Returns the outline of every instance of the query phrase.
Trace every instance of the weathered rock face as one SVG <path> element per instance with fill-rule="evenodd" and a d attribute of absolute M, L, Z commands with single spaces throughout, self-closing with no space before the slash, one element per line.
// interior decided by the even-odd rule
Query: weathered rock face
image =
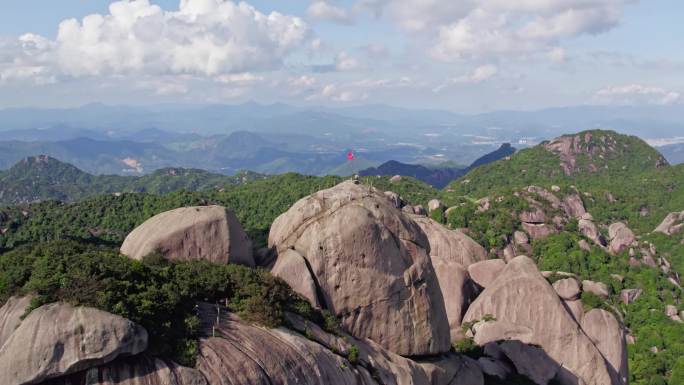
<path fill-rule="evenodd" d="M 522 224 L 523 228 L 530 236 L 534 240 L 548 237 L 557 233 L 557 229 L 554 226 L 546 224 L 536 224 L 524 222 Z"/>
<path fill-rule="evenodd" d="M 593 309 L 585 314 L 582 320 L 582 327 L 585 332 L 591 339 L 613 369 L 617 376 L 620 384 L 628 384 L 628 357 L 624 330 L 620 326 L 614 316 L 610 313 L 604 310 L 598 309 Z"/>
<path fill-rule="evenodd" d="M 282 279 L 289 284 L 292 289 L 306 298 L 315 307 L 320 308 L 320 304 L 317 291 L 317 286 L 307 264 L 306 260 L 296 250 L 287 250 L 278 257 L 275 265 L 271 271 L 273 275 Z"/>
<path fill-rule="evenodd" d="M 171 362 L 140 355 L 132 358 L 117 360 L 109 364 L 97 367 L 78 373 L 49 381 L 40 385 L 174 385 L 209 385 L 203 375 L 197 370 L 180 366 Z"/>
<path fill-rule="evenodd" d="M 415 215 L 411 217 L 420 227 L 427 236 L 429 244 L 431 257 L 439 257 L 447 261 L 458 263 L 466 268 L 470 265 L 484 260 L 488 257 L 485 249 L 472 239 L 459 230 L 451 230 L 429 218 Z"/>
<path fill-rule="evenodd" d="M 460 231 L 449 229 L 429 218 L 415 215 L 411 217 L 427 235 L 430 247 L 430 255 L 444 300 L 452 341 L 462 339 L 461 321 L 466 309 L 476 294 L 477 290 L 470 280 L 466 267 L 486 258 L 486 251 L 478 244 Z"/>
<path fill-rule="evenodd" d="M 578 222 L 578 228 L 582 234 L 597 245 L 604 246 L 606 242 L 602 238 L 599 232 L 597 227 L 593 221 L 585 219 L 580 219 Z"/>
<path fill-rule="evenodd" d="M 653 232 L 659 232 L 668 235 L 672 235 L 680 232 L 684 226 L 684 211 L 677 213 L 672 213 L 668 214 L 661 224 Z"/>
<path fill-rule="evenodd" d="M 29 314 L 10 336 L 0 349 L 0 384 L 32 384 L 111 362 L 118 357 L 137 354 L 145 350 L 147 346 L 147 332 L 141 327 L 123 318 L 96 309 L 80 307 L 76 308 L 67 304 L 56 303 L 40 307 Z"/>
<path fill-rule="evenodd" d="M 432 261 L 444 299 L 447 317 L 449 322 L 450 334 L 452 342 L 462 339 L 461 320 L 468 306 L 476 296 L 477 290 L 470 279 L 467 271 L 463 266 L 458 263 L 446 260 L 440 257 L 434 256 Z"/>
<path fill-rule="evenodd" d="M 604 283 L 600 282 L 596 282 L 588 280 L 584 280 L 582 283 L 582 287 L 583 291 L 591 292 L 604 300 L 608 298 L 610 294 L 608 286 Z"/>
<path fill-rule="evenodd" d="M 282 328 L 276 329 L 266 329 L 246 324 L 230 313 L 222 313 L 221 322 L 217 329 L 217 337 L 201 339 L 197 368 L 212 385 L 255 384 L 289 384 L 316 385 L 320 384 L 369 385 L 413 385 L 424 384 L 447 385 L 483 385 L 482 375 L 474 361 L 453 354 L 421 363 L 389 352 L 371 341 L 362 341 L 346 335 L 338 336 L 326 333 L 317 326 L 295 315 L 288 314 L 288 321 L 297 332 Z M 358 355 L 354 364 L 350 363 L 348 358 L 353 346 Z M 216 315 L 212 314 L 208 318 L 215 319 Z M 298 333 L 306 333 L 306 337 Z"/>
<path fill-rule="evenodd" d="M 384 192 L 384 193 L 388 200 L 389 199 L 393 206 L 399 209 L 401 209 L 403 205 L 403 202 L 399 194 L 390 191 L 389 191 Z"/>
<path fill-rule="evenodd" d="M 493 316 L 497 321 L 482 322 L 478 325 L 488 325 L 489 338 L 478 338 L 479 331 L 476 327 L 475 340 L 479 345 L 502 340 L 515 340 L 540 346 L 549 357 L 569 372 L 560 374 L 560 381 L 564 384 L 577 384 L 579 379 L 588 385 L 599 385 L 614 384 L 608 366 L 598 350 L 591 341 L 582 331 L 577 323 L 563 305 L 555 291 L 538 271 L 533 261 L 527 257 L 521 256 L 509 262 L 495 282 L 484 290 L 469 308 L 463 320 L 468 322 L 481 320 L 488 314 Z"/>
<path fill-rule="evenodd" d="M 547 384 L 558 375 L 559 370 L 561 369 L 560 365 L 548 356 L 542 349 L 524 344 L 519 341 L 503 341 L 499 346 L 503 352 L 513 363 L 517 372 L 526 376 L 537 384 Z"/>
<path fill-rule="evenodd" d="M 430 248 L 427 237 L 418 224 L 391 204 L 382 194 L 371 188 L 348 181 L 330 189 L 318 192 L 295 203 L 291 209 L 276 219 L 271 228 L 268 245 L 275 247 L 280 254 L 289 249 L 296 250 L 305 258 L 319 286 L 321 305 L 340 317 L 343 327 L 356 337 L 371 339 L 389 350 L 402 355 L 420 355 L 447 352 L 450 347 L 449 328 L 442 294 L 429 255 Z"/>
<path fill-rule="evenodd" d="M 506 265 L 506 262 L 500 259 L 492 259 L 473 264 L 468 267 L 468 272 L 472 280 L 481 287 L 485 288 L 491 285 L 497 278 Z"/>
<path fill-rule="evenodd" d="M 523 212 L 519 215 L 519 219 L 523 222 L 535 224 L 544 224 L 547 220 L 546 214 L 540 209 L 535 209 L 537 210 Z"/>
<path fill-rule="evenodd" d="M 562 205 L 563 209 L 568 216 L 574 218 L 580 218 L 587 213 L 583 202 L 581 198 L 578 194 L 572 194 L 565 197 Z"/>
<path fill-rule="evenodd" d="M 220 206 L 208 206 L 204 207 L 186 207 L 162 213 L 149 219 L 128 235 L 121 248 L 122 254 L 138 260 L 156 251 L 160 251 L 167 259 L 182 261 L 204 260 L 217 263 L 234 263 L 254 266 L 252 251 L 252 244 L 232 211 Z"/>
<path fill-rule="evenodd" d="M 8 340 L 10 336 L 20 324 L 22 320 L 22 316 L 24 315 L 30 304 L 32 296 L 25 296 L 21 297 L 11 297 L 0 309 L 0 348 Z"/>
<path fill-rule="evenodd" d="M 581 292 L 579 284 L 576 279 L 572 278 L 568 278 L 559 280 L 554 283 L 553 286 L 561 299 L 568 301 L 570 301 L 578 299 Z"/>
<path fill-rule="evenodd" d="M 620 293 L 620 300 L 626 305 L 628 305 L 640 298 L 643 293 L 643 289 L 623 289 Z"/>
<path fill-rule="evenodd" d="M 525 232 L 519 231 L 515 231 L 514 236 L 514 240 L 517 246 L 518 245 L 524 245 L 529 243 L 529 238 Z"/>
<path fill-rule="evenodd" d="M 635 240 L 635 235 L 624 223 L 618 222 L 610 225 L 609 230 L 609 237 L 610 241 L 609 248 L 610 252 L 614 254 L 618 254 L 629 249 L 629 247 L 633 244 Z"/>

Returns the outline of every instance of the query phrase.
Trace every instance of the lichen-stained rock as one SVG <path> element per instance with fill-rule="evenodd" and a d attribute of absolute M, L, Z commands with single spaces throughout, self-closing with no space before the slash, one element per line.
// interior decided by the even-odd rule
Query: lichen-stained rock
<path fill-rule="evenodd" d="M 25 313 L 28 308 L 33 297 L 29 295 L 30 296 L 16 297 L 10 297 L 7 301 L 0 309 L 0 348 L 10 336 L 20 324 Z"/>
<path fill-rule="evenodd" d="M 437 256 L 447 261 L 458 263 L 466 268 L 471 264 L 486 260 L 487 256 L 486 250 L 480 245 L 461 231 L 449 229 L 430 218 L 414 215 L 410 217 L 417 223 L 427 236 L 430 250 L 430 256 L 433 257 Z"/>
<path fill-rule="evenodd" d="M 174 363 L 142 355 L 125 359 L 119 359 L 111 363 L 86 370 L 82 372 L 55 379 L 43 383 L 40 385 L 209 385 L 203 375 L 198 370 L 180 366 Z"/>
<path fill-rule="evenodd" d="M 445 260 L 443 258 L 434 256 L 432 261 L 444 299 L 446 311 L 449 323 L 451 339 L 452 342 L 462 339 L 463 335 L 461 328 L 461 324 L 462 318 L 468 306 L 477 295 L 477 289 L 470 279 L 467 271 L 463 266 L 458 263 Z"/>
<path fill-rule="evenodd" d="M 605 358 L 607 362 L 611 365 L 617 375 L 620 384 L 627 384 L 628 380 L 628 360 L 626 342 L 624 330 L 612 314 L 602 309 L 593 309 L 585 314 L 582 320 L 581 324 L 584 331 L 588 335 Z"/>
<path fill-rule="evenodd" d="M 506 261 L 499 259 L 492 259 L 473 264 L 468 267 L 468 272 L 472 280 L 481 287 L 485 288 L 491 285 L 497 278 L 506 265 Z"/>
<path fill-rule="evenodd" d="M 469 308 L 463 322 L 483 320 L 489 314 L 497 321 L 491 322 L 479 322 L 485 325 L 492 323 L 497 323 L 499 338 L 495 334 L 495 329 L 489 331 L 491 335 L 487 340 L 478 341 L 478 331 L 475 327 L 475 341 L 479 344 L 500 340 L 518 340 L 541 347 L 551 359 L 569 371 L 575 378 L 575 385 L 578 379 L 589 385 L 602 385 L 615 384 L 612 380 L 609 367 L 598 350 L 566 309 L 555 291 L 539 272 L 531 259 L 521 256 L 508 263 L 503 271 L 494 283 L 485 289 Z M 570 377 L 564 377 L 563 384 L 571 384 Z M 516 336 L 519 330 L 524 334 L 520 337 Z"/>
<path fill-rule="evenodd" d="M 430 246 L 427 237 L 418 224 L 407 215 L 394 207 L 384 194 L 370 187 L 348 181 L 326 190 L 320 191 L 297 202 L 289 210 L 274 221 L 269 236 L 269 245 L 276 248 L 279 254 L 293 248 L 306 259 L 320 289 L 321 305 L 340 318 L 343 328 L 355 337 L 371 339 L 389 350 L 402 355 L 422 355 L 446 352 L 450 349 L 450 333 L 442 294 L 429 256 Z"/>
<path fill-rule="evenodd" d="M 205 260 L 216 263 L 235 263 L 250 266 L 255 266 L 252 251 L 252 244 L 235 215 L 232 211 L 220 206 L 201 206 L 180 208 L 159 214 L 149 219 L 130 233 L 125 240 L 121 248 L 122 254 L 138 260 L 156 251 L 160 251 L 164 257 L 172 260 L 185 261 Z"/>
<path fill-rule="evenodd" d="M 610 252 L 614 254 L 618 254 L 629 249 L 630 246 L 634 243 L 635 239 L 635 235 L 627 225 L 621 222 L 610 224 L 609 229 L 609 240 L 610 238 L 609 248 Z"/>
<path fill-rule="evenodd" d="M 279 256 L 275 265 L 271 271 L 273 275 L 282 279 L 289 284 L 291 288 L 309 301 L 315 308 L 320 308 L 320 303 L 318 297 L 316 284 L 307 265 L 306 261 L 296 250 L 287 250 Z"/>
<path fill-rule="evenodd" d="M 67 304 L 56 303 L 43 306 L 33 311 L 25 318 L 0 349 L 0 384 L 34 384 L 52 378 L 58 377 L 108 363 L 119 357 L 141 353 L 147 346 L 147 332 L 141 327 L 126 319 L 97 309 L 82 307 L 74 307 Z"/>

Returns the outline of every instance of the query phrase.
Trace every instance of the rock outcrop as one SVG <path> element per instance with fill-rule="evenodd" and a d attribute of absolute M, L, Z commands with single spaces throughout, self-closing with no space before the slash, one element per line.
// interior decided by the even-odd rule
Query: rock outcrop
<path fill-rule="evenodd" d="M 131 358 L 120 359 L 108 364 L 89 369 L 79 373 L 58 378 L 49 382 L 49 385 L 74 385 L 78 384 L 95 385 L 210 385 L 202 374 L 197 370 L 180 366 L 174 363 L 143 355 L 139 355 Z"/>
<path fill-rule="evenodd" d="M 21 322 L 22 318 L 29 307 L 31 302 L 32 296 L 24 296 L 22 297 L 10 297 L 7 301 L 0 309 L 0 348 L 6 342 Z"/>
<path fill-rule="evenodd" d="M 533 240 L 544 238 L 548 237 L 557 233 L 557 229 L 553 226 L 548 224 L 539 224 L 523 222 L 522 225 L 523 229 L 528 233 Z"/>
<path fill-rule="evenodd" d="M 217 336 L 201 340 L 197 367 L 211 385 L 256 384 L 289 384 L 316 385 L 321 384 L 340 385 L 411 385 L 424 384 L 447 385 L 483 385 L 482 374 L 474 361 L 461 356 L 450 354 L 423 362 L 411 360 L 388 351 L 371 341 L 363 341 L 344 334 L 339 336 L 326 333 L 318 326 L 295 315 L 287 314 L 288 320 L 293 330 L 281 328 L 267 329 L 246 324 L 234 315 L 222 310 L 221 322 L 217 329 Z M 202 306 L 202 311 L 212 311 L 214 305 Z M 211 314 L 206 318 L 215 319 L 216 314 Z"/>
<path fill-rule="evenodd" d="M 411 217 L 420 227 L 427 236 L 429 244 L 431 257 L 439 257 L 447 261 L 455 262 L 466 268 L 472 264 L 486 260 L 487 254 L 485 249 L 472 239 L 459 230 L 452 230 L 427 217 L 412 215 Z"/>
<path fill-rule="evenodd" d="M 348 181 L 327 190 L 320 191 L 297 202 L 273 223 L 269 237 L 269 246 L 274 247 L 280 255 L 290 249 L 296 250 L 306 261 L 318 286 L 321 305 L 339 317 L 345 330 L 357 338 L 367 338 L 400 355 L 422 355 L 446 352 L 450 347 L 450 332 L 443 297 L 429 256 L 430 246 L 427 237 L 416 222 L 392 205 L 383 194 L 372 188 Z M 289 283 L 301 277 L 281 277 Z"/>
<path fill-rule="evenodd" d="M 592 293 L 601 298 L 605 300 L 609 298 L 610 292 L 608 286 L 604 283 L 600 282 L 596 282 L 588 280 L 584 280 L 582 283 L 582 290 L 588 292 Z"/>
<path fill-rule="evenodd" d="M 572 301 L 578 299 L 581 293 L 581 290 L 579 284 L 576 279 L 572 278 L 567 278 L 556 281 L 553 286 L 560 298 L 567 301 Z"/>
<path fill-rule="evenodd" d="M 444 299 L 445 307 L 450 329 L 450 338 L 452 342 L 457 341 L 462 339 L 463 335 L 461 328 L 462 318 L 467 308 L 477 294 L 477 290 L 470 278 L 466 269 L 460 264 L 438 257 L 432 257 L 432 261 Z"/>
<path fill-rule="evenodd" d="M 659 232 L 668 235 L 672 235 L 681 232 L 684 225 L 684 211 L 681 212 L 668 214 L 661 224 L 653 232 Z"/>
<path fill-rule="evenodd" d="M 587 385 L 600 385 L 615 384 L 610 368 L 599 351 L 566 309 L 555 291 L 539 272 L 531 259 L 521 256 L 509 262 L 495 282 L 484 290 L 468 309 L 463 321 L 472 322 L 482 320 L 489 314 L 495 321 L 482 322 L 478 325 L 490 325 L 487 338 L 478 338 L 479 330 L 475 327 L 475 341 L 480 344 L 504 340 L 515 340 L 541 347 L 548 356 L 563 369 L 558 371 L 556 376 L 562 384 L 575 384 L 583 382 Z"/>
<path fill-rule="evenodd" d="M 643 293 L 643 289 L 623 289 L 620 293 L 620 300 L 626 305 L 628 305 L 640 298 Z"/>
<path fill-rule="evenodd" d="M 468 267 L 468 272 L 472 280 L 481 287 L 485 288 L 491 285 L 497 278 L 506 265 L 506 262 L 500 259 L 492 259 L 473 264 Z"/>
<path fill-rule="evenodd" d="M 294 291 L 306 298 L 315 308 L 320 308 L 320 302 L 318 296 L 316 283 L 303 256 L 294 250 L 285 250 L 278 258 L 271 272 L 275 276 L 286 280 Z"/>
<path fill-rule="evenodd" d="M 121 248 L 122 254 L 138 260 L 156 251 L 160 251 L 164 257 L 172 260 L 185 261 L 204 260 L 217 263 L 235 263 L 250 266 L 255 266 L 252 253 L 252 244 L 235 215 L 232 211 L 220 206 L 201 206 L 180 208 L 159 214 L 149 219 L 130 233 L 125 240 Z"/>
<path fill-rule="evenodd" d="M 613 370 L 613 372 L 616 376 L 619 384 L 628 384 L 628 360 L 626 342 L 624 330 L 619 324 L 616 318 L 610 313 L 601 309 L 593 309 L 585 314 L 582 320 L 581 324 L 584 331 L 594 343 Z"/>
<path fill-rule="evenodd" d="M 610 252 L 614 254 L 618 254 L 629 249 L 635 241 L 635 235 L 627 225 L 621 222 L 610 224 L 609 229 L 609 241 L 610 239 L 609 248 Z"/>
<path fill-rule="evenodd" d="M 67 304 L 55 303 L 43 306 L 31 312 L 19 325 L 0 348 L 0 384 L 34 384 L 49 379 L 81 371 L 111 362 L 118 357 L 139 354 L 147 348 L 147 332 L 141 327 L 126 319 L 96 309 L 81 307 L 74 307 Z"/>

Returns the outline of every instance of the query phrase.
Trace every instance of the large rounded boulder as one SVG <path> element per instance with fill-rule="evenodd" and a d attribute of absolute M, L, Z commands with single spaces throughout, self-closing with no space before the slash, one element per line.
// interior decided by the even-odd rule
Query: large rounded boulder
<path fill-rule="evenodd" d="M 487 251 L 480 245 L 461 231 L 449 229 L 441 224 L 430 218 L 411 214 L 411 218 L 417 223 L 427 236 L 430 247 L 430 257 L 438 257 L 449 262 L 455 262 L 466 268 L 470 265 L 487 259 Z"/>
<path fill-rule="evenodd" d="M 144 351 L 147 347 L 147 332 L 140 326 L 124 318 L 96 309 L 84 307 L 75 307 L 60 302 L 43 306 L 31 312 L 16 328 L 0 348 L 0 384 L 31 384 L 81 371 L 111 362 L 119 357 L 135 355 Z"/>
<path fill-rule="evenodd" d="M 342 326 L 355 337 L 373 340 L 385 348 L 401 355 L 423 355 L 447 352 L 450 347 L 449 328 L 443 298 L 429 255 L 430 248 L 427 237 L 418 224 L 395 207 L 384 194 L 370 187 L 348 181 L 326 190 L 320 191 L 297 202 L 285 213 L 276 219 L 271 228 L 268 245 L 275 248 L 280 256 L 288 250 L 295 250 L 306 260 L 319 294 L 319 303 L 341 319 Z M 280 276 L 293 287 L 303 277 L 284 274 Z"/>
<path fill-rule="evenodd" d="M 555 376 L 561 384 L 612 385 L 618 384 L 613 368 L 604 358 L 601 353 L 564 306 L 553 287 L 543 277 L 532 260 L 524 256 L 519 256 L 508 263 L 494 283 L 488 286 L 469 308 L 464 318 L 464 322 L 476 322 L 486 320 L 475 326 L 475 341 L 482 345 L 492 342 L 510 340 L 540 347 L 549 358 L 559 366 Z"/>
<path fill-rule="evenodd" d="M 252 251 L 252 243 L 233 212 L 221 206 L 201 206 L 180 208 L 159 214 L 149 219 L 130 233 L 125 240 L 121 248 L 121 253 L 137 260 L 155 252 L 161 252 L 165 258 L 177 261 L 189 261 L 202 260 L 218 263 L 235 263 L 250 266 L 254 266 Z"/>

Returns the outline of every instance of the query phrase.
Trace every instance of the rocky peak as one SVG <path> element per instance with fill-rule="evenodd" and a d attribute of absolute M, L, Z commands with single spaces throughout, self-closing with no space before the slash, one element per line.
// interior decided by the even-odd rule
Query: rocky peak
<path fill-rule="evenodd" d="M 558 155 L 560 159 L 560 165 L 564 173 L 568 176 L 582 172 L 596 173 L 602 170 L 610 168 L 609 161 L 629 156 L 637 156 L 644 159 L 643 164 L 658 168 L 667 165 L 667 162 L 661 154 L 651 148 L 644 142 L 638 138 L 625 136 L 612 131 L 592 130 L 572 135 L 565 135 L 543 144 L 545 149 Z M 627 162 L 619 167 L 627 169 Z"/>

